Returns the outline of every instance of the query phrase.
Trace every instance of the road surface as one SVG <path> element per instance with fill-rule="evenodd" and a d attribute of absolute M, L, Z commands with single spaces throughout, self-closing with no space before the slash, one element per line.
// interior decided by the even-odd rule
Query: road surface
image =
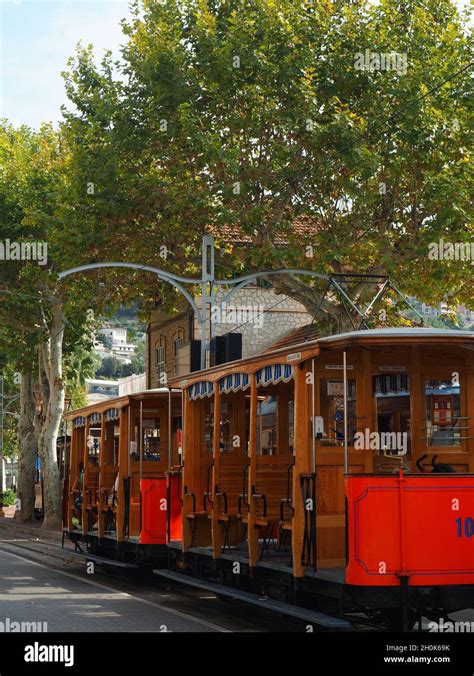
<path fill-rule="evenodd" d="M 220 631 L 219 627 L 201 619 L 195 619 L 183 613 L 114 589 L 100 583 L 83 579 L 65 572 L 55 570 L 7 551 L 0 546 L 0 623 L 11 628 L 13 623 L 38 623 L 35 627 L 52 632 L 166 632 L 201 632 Z"/>

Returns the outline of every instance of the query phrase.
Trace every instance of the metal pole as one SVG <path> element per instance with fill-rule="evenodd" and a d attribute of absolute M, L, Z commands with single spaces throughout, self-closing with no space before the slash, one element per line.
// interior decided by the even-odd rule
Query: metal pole
<path fill-rule="evenodd" d="M 187 395 L 187 390 L 183 389 L 181 391 L 181 456 L 179 460 L 180 467 L 184 466 L 184 455 L 185 451 L 184 444 L 184 421 L 185 417 L 184 412 L 184 399 Z"/>
<path fill-rule="evenodd" d="M 143 454 L 143 400 L 140 400 L 140 420 L 139 425 L 140 445 L 140 449 L 139 454 L 140 452 L 140 466 L 139 464 L 140 470 L 139 469 L 140 474 L 140 481 L 142 477 Z"/>
<path fill-rule="evenodd" d="M 173 464 L 172 459 L 173 454 L 172 443 L 172 397 L 171 388 L 168 388 L 168 469 L 171 470 Z"/>
<path fill-rule="evenodd" d="M 215 255 L 214 238 L 209 235 L 204 235 L 202 242 L 202 269 L 201 274 L 202 304 L 200 320 L 201 340 L 201 370 L 205 368 L 206 364 L 207 332 L 208 304 L 211 308 L 209 315 L 209 333 L 212 334 L 212 330 L 211 326 L 212 320 L 212 308 L 214 300 L 215 264 Z M 210 293 L 207 292 L 210 288 Z"/>
<path fill-rule="evenodd" d="M 128 475 L 126 476 L 130 477 L 131 463 L 130 445 L 131 441 L 131 425 L 132 407 L 132 403 L 129 399 L 128 413 L 127 430 L 127 449 L 128 463 L 127 461 Z"/>
<path fill-rule="evenodd" d="M 343 378 L 344 400 L 344 471 L 347 475 L 348 471 L 348 408 L 347 385 L 347 351 L 348 350 L 344 349 L 343 354 Z"/>
<path fill-rule="evenodd" d="M 315 473 L 316 469 L 316 443 L 315 432 L 316 428 L 315 423 L 315 361 L 313 357 L 312 362 L 312 472 Z"/>

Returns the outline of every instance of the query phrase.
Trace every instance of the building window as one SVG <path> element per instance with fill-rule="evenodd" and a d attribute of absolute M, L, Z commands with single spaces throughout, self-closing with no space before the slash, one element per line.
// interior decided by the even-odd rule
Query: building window
<path fill-rule="evenodd" d="M 161 345 L 156 348 L 156 368 L 158 381 L 160 381 L 161 376 L 165 371 L 165 345 Z"/>
<path fill-rule="evenodd" d="M 174 365 L 173 363 L 174 371 L 174 375 L 178 375 L 178 355 L 179 349 L 184 343 L 184 328 L 179 328 L 177 333 L 174 334 L 175 338 L 173 344 L 173 357 Z"/>
<path fill-rule="evenodd" d="M 274 396 L 268 396 L 263 399 L 259 400 L 257 410 L 257 455 L 276 455 L 277 451 L 277 398 Z"/>
<path fill-rule="evenodd" d="M 184 344 L 184 338 L 180 337 L 174 341 L 174 357 L 176 358 L 178 355 L 178 348 Z"/>

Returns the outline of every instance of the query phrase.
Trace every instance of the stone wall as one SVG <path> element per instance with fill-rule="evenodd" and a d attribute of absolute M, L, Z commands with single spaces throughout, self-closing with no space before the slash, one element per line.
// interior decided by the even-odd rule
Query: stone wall
<path fill-rule="evenodd" d="M 212 318 L 212 334 L 218 336 L 230 332 L 239 332 L 243 334 L 243 357 L 248 357 L 269 348 L 273 344 L 291 331 L 311 322 L 311 317 L 300 303 L 283 295 L 275 294 L 271 288 L 263 288 L 259 286 L 250 286 L 242 289 L 233 296 L 229 302 L 222 304 L 220 310 L 216 309 Z M 150 322 L 147 343 L 147 385 L 152 388 L 160 386 L 157 376 L 157 348 L 161 345 L 165 347 L 165 367 L 168 378 L 188 372 L 189 358 L 189 342 L 191 338 L 200 339 L 200 327 L 193 313 L 187 310 L 171 318 L 158 308 L 153 314 Z M 178 337 L 183 339 L 184 345 L 178 352 L 180 358 L 176 359 L 174 346 Z M 216 294 L 216 305 L 223 300 L 225 293 L 219 290 Z M 149 342 L 151 349 L 151 364 L 148 364 Z M 201 300 L 199 296 L 195 301 L 199 307 Z M 207 335 L 210 327 L 208 322 Z"/>

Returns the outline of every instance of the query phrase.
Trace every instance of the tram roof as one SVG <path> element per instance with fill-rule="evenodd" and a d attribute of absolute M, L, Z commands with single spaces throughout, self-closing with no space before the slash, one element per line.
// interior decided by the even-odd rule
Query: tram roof
<path fill-rule="evenodd" d="M 451 329 L 444 329 L 416 327 L 404 327 L 400 328 L 369 329 L 349 332 L 320 338 L 316 341 L 320 344 L 335 344 L 352 342 L 353 343 L 387 341 L 393 338 L 400 339 L 401 342 L 422 342 L 426 339 L 431 340 L 435 343 L 443 342 L 446 338 L 450 342 L 458 342 L 462 343 L 466 341 L 474 343 L 474 332 Z"/>
<path fill-rule="evenodd" d="M 448 343 L 474 350 L 474 332 L 470 331 L 416 327 L 369 329 L 348 332 L 314 339 L 296 341 L 283 347 L 269 348 L 265 351 L 246 358 L 229 362 L 198 371 L 175 377 L 169 380 L 170 386 L 187 387 L 197 381 L 217 380 L 224 375 L 237 372 L 247 365 L 255 367 L 273 363 L 285 356 L 288 363 L 297 363 L 317 354 L 322 350 L 340 349 L 346 347 L 361 345 L 394 344 L 443 344 Z"/>
<path fill-rule="evenodd" d="M 130 402 L 143 400 L 146 398 L 151 398 L 155 397 L 162 398 L 167 398 L 169 394 L 169 389 L 167 388 L 157 388 L 148 390 L 144 390 L 139 392 L 106 399 L 102 401 L 94 403 L 80 409 L 75 409 L 64 414 L 64 419 L 71 420 L 81 416 L 88 416 L 93 413 L 103 413 L 111 409 L 119 409 L 127 406 Z M 172 394 L 176 397 L 181 395 L 181 390 L 172 388 Z"/>

